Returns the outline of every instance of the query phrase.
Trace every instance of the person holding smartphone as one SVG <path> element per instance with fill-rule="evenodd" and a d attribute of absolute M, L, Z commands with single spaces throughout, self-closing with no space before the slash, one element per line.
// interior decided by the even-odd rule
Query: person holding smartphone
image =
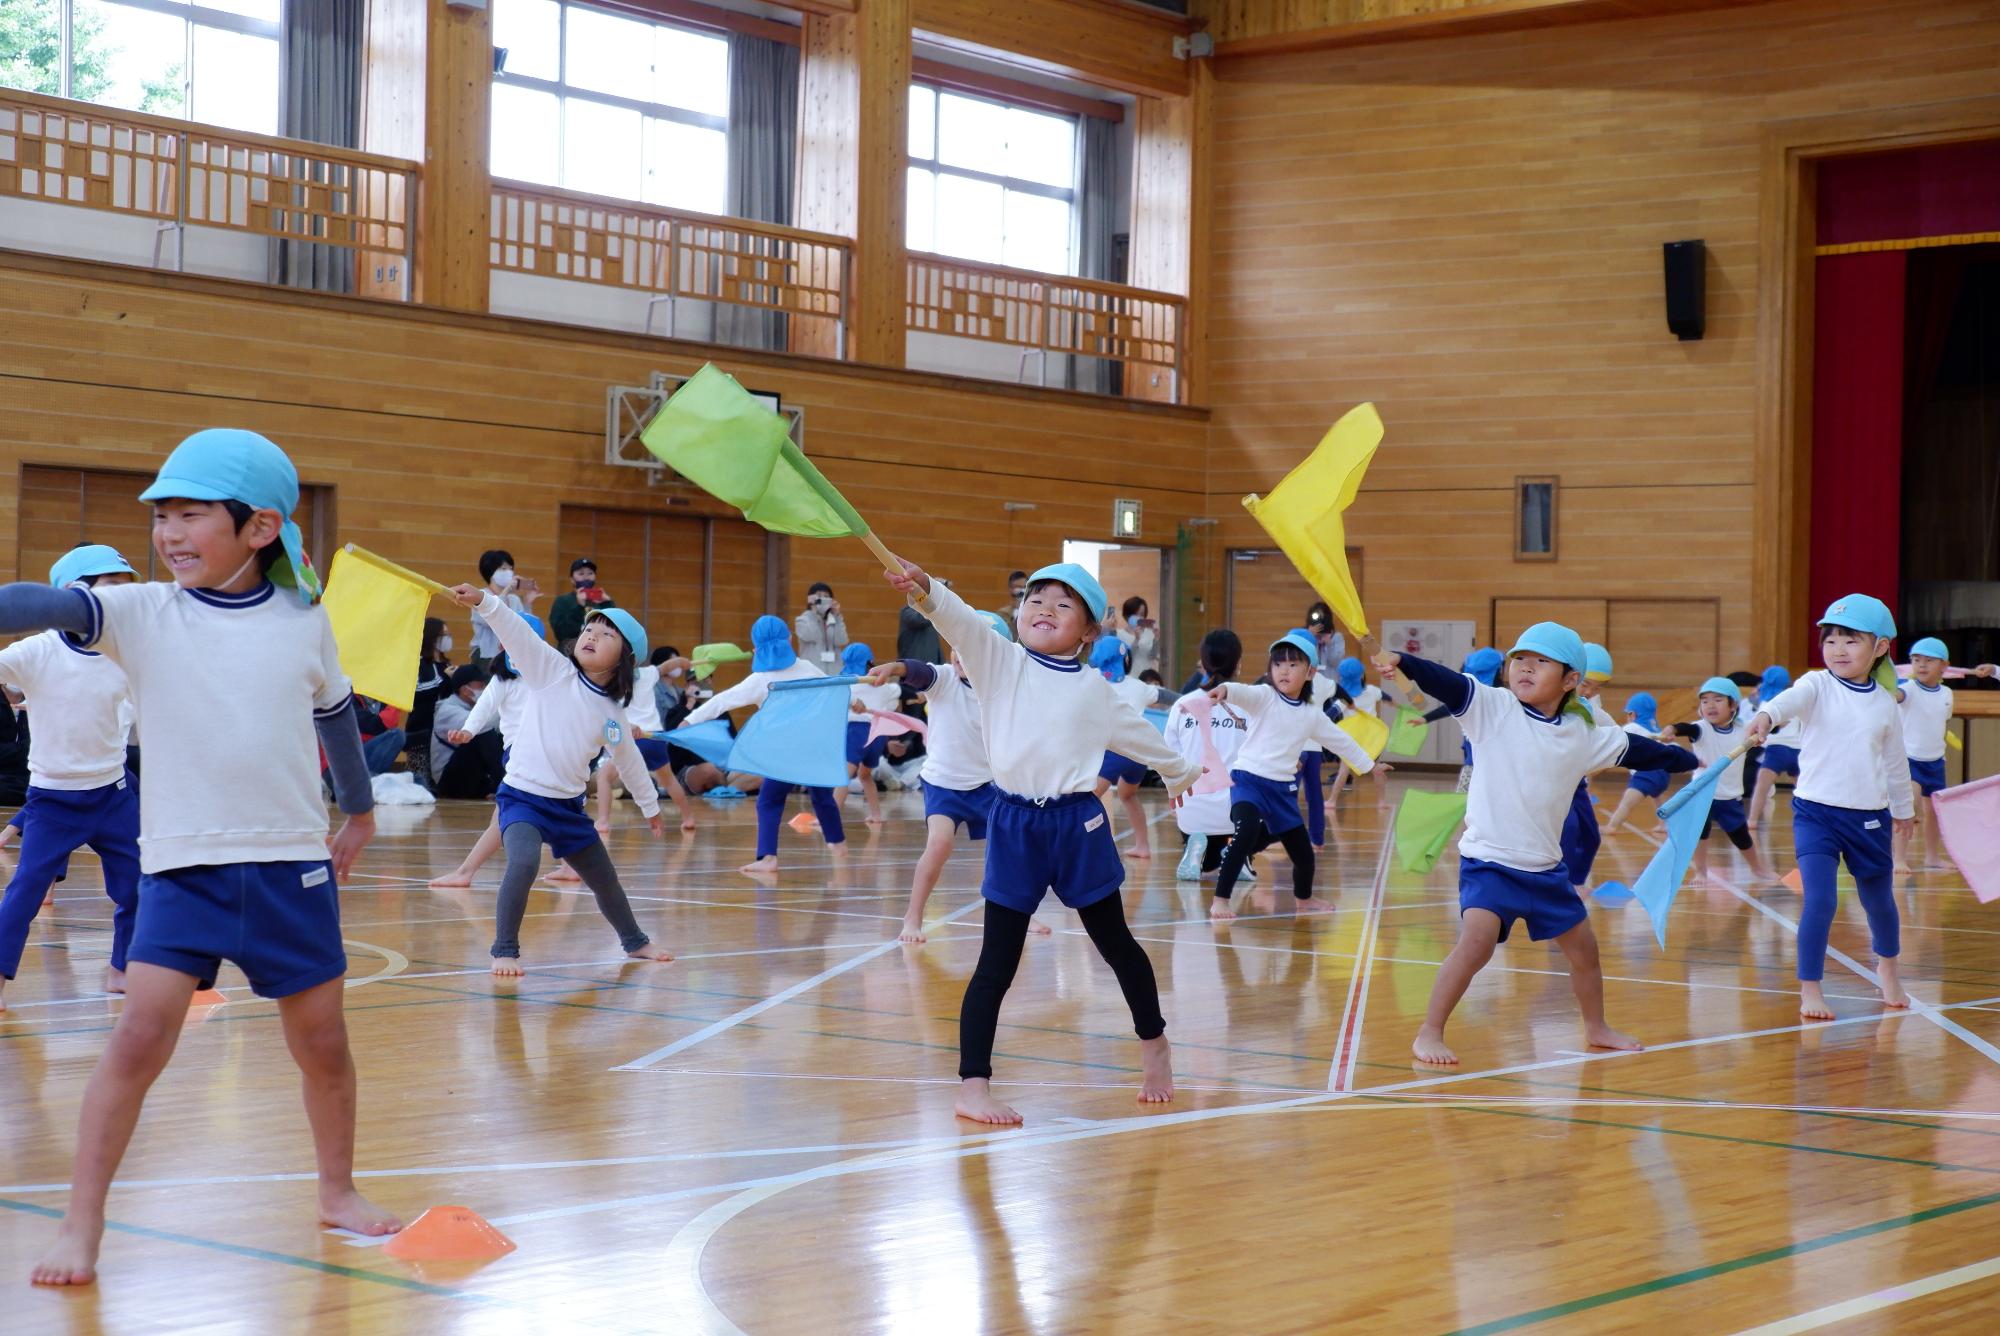
<path fill-rule="evenodd" d="M 799 654 L 826 675 L 837 675 L 843 650 L 850 640 L 841 609 L 830 585 L 816 581 L 808 589 L 806 610 L 796 617 L 794 628 Z"/>

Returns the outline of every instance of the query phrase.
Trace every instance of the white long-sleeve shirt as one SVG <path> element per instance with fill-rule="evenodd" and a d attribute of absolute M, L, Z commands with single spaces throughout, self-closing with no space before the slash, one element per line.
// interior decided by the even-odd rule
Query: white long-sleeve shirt
<path fill-rule="evenodd" d="M 753 672 L 731 687 L 718 693 L 685 716 L 680 726 L 686 727 L 705 722 L 735 709 L 762 704 L 768 695 L 772 683 L 827 676 L 819 668 L 802 656 L 786 668 L 772 671 Z"/>
<path fill-rule="evenodd" d="M 660 733 L 664 729 L 655 694 L 660 678 L 659 667 L 645 663 L 636 667 L 632 700 L 627 709 L 627 716 L 633 727 L 648 735 Z"/>
<path fill-rule="evenodd" d="M 1743 741 L 1745 726 L 1740 719 L 1726 728 L 1719 728 L 1703 718 L 1688 725 L 1698 730 L 1697 736 L 1690 741 L 1691 749 L 1704 767 L 1721 758 Z M 1743 766 L 1733 764 L 1722 771 L 1714 785 L 1713 798 L 1718 801 L 1740 800 L 1743 795 Z"/>
<path fill-rule="evenodd" d="M 1904 699 L 1900 707 L 1902 722 L 1904 751 L 1911 761 L 1940 761 L 1945 755 L 1947 727 L 1954 711 L 1954 694 L 1951 688 L 1943 686 L 1929 687 L 1915 680 L 1902 683 Z"/>
<path fill-rule="evenodd" d="M 1895 819 L 1909 819 L 1914 811 L 1901 720 L 1893 695 L 1874 682 L 1852 684 L 1822 669 L 1809 672 L 1759 710 L 1780 725 L 1795 720 L 1801 725 L 1799 777 L 1794 796 L 1825 805 L 1864 811 L 1887 809 Z"/>
<path fill-rule="evenodd" d="M 972 687 L 951 664 L 932 664 L 936 677 L 925 693 L 929 726 L 921 778 L 933 786 L 963 791 L 976 789 L 992 781 L 991 768 L 987 757 L 979 698 Z"/>
<path fill-rule="evenodd" d="M 1211 793 L 1188 793 L 1175 810 L 1176 825 L 1184 834 L 1231 835 L 1235 826 L 1230 816 L 1231 796 L 1226 786 Z M 1207 693 L 1196 691 L 1180 698 L 1169 708 L 1164 737 L 1182 757 L 1199 767 L 1203 758 L 1203 730 L 1199 720 L 1188 712 L 1188 703 Z M 1248 718 L 1239 708 L 1226 704 L 1215 706 L 1212 713 L 1214 749 L 1225 767 L 1234 768 L 1248 733 Z"/>
<path fill-rule="evenodd" d="M 955 648 L 979 694 L 988 755 L 995 782 L 1006 792 L 1031 799 L 1094 791 L 1106 751 L 1114 752 L 1158 771 L 1172 793 L 1188 787 L 1199 774 L 1199 766 L 1183 759 L 1139 713 L 1123 704 L 1103 676 L 1078 661 L 1042 655 L 1000 635 L 987 620 L 935 579 L 929 594 L 912 602 Z"/>
<path fill-rule="evenodd" d="M 488 591 L 477 609 L 495 631 L 519 676 L 516 688 L 525 695 L 516 731 L 507 735 L 509 754 L 504 783 L 522 792 L 567 801 L 583 794 L 588 784 L 591 763 L 600 751 L 608 749 L 623 781 L 649 820 L 659 812 L 656 790 L 635 744 L 625 708 L 585 675 L 575 662 L 535 635 L 519 615 Z"/>
<path fill-rule="evenodd" d="M 85 791 L 116 784 L 126 776 L 126 744 L 132 710 L 130 686 L 123 668 L 97 652 L 76 648 L 60 633 L 51 629 L 0 650 L 0 681 L 23 692 L 31 715 L 29 768 L 31 785 L 50 790 Z"/>
<path fill-rule="evenodd" d="M 850 685 L 850 701 L 859 703 L 866 710 L 894 712 L 901 699 L 901 688 L 893 681 L 871 686 L 863 681 Z M 871 714 L 854 712 L 851 708 L 847 721 L 873 723 L 873 718 Z"/>
<path fill-rule="evenodd" d="M 1227 684 L 1227 701 L 1248 719 L 1247 735 L 1233 762 L 1232 768 L 1278 782 L 1287 782 L 1298 773 L 1300 755 L 1309 749 L 1330 749 L 1357 773 L 1366 773 L 1374 769 L 1374 761 L 1353 737 L 1326 716 L 1315 702 L 1287 697 L 1268 684 Z"/>
<path fill-rule="evenodd" d="M 1552 719 L 1529 709 L 1509 690 L 1481 685 L 1468 678 L 1474 694 L 1458 721 L 1478 756 L 1468 795 L 1465 832 L 1459 843 L 1459 854 L 1527 871 L 1547 871 L 1562 865 L 1561 830 L 1580 780 L 1594 771 L 1620 764 L 1633 735 L 1615 727 L 1594 726 L 1567 712 Z"/>
<path fill-rule="evenodd" d="M 521 679 L 496 676 L 490 678 L 471 708 L 462 726 L 463 731 L 477 736 L 498 726 L 504 745 L 510 745 L 519 728 L 528 693 L 521 687 Z"/>

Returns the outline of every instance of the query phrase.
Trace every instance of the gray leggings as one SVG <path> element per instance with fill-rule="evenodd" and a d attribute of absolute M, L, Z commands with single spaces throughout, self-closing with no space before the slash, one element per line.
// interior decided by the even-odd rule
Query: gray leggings
<path fill-rule="evenodd" d="M 496 933 L 490 954 L 494 957 L 519 958 L 519 933 L 530 891 L 540 869 L 543 835 L 531 822 L 521 821 L 507 826 L 502 834 L 507 863 L 497 898 Z M 638 924 L 602 839 L 566 859 L 591 890 L 601 913 L 619 934 L 622 949 L 629 953 L 649 944 L 650 939 Z"/>

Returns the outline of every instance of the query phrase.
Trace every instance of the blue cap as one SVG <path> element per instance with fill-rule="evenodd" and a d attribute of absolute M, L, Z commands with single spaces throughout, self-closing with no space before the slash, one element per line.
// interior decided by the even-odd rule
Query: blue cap
<path fill-rule="evenodd" d="M 1107 597 L 1099 581 L 1081 566 L 1072 562 L 1063 562 L 1042 567 L 1029 576 L 1029 585 L 1031 589 L 1038 583 L 1051 580 L 1063 583 L 1084 600 L 1093 620 L 1101 622 L 1106 614 L 1108 603 Z"/>
<path fill-rule="evenodd" d="M 56 588 L 66 587 L 82 579 L 109 574 L 130 574 L 137 577 L 138 573 L 114 548 L 104 545 L 84 545 L 67 552 L 52 565 L 49 572 L 49 583 Z"/>
<path fill-rule="evenodd" d="M 766 613 L 755 620 L 751 629 L 753 671 L 778 671 L 789 667 L 797 661 L 797 654 L 792 645 L 790 629 L 782 619 Z"/>
<path fill-rule="evenodd" d="M 1584 647 L 1585 662 L 1584 667 L 1584 676 L 1589 680 L 1595 682 L 1609 681 L 1613 673 L 1613 660 L 1609 651 L 1603 646 L 1594 642 L 1585 642 Z"/>
<path fill-rule="evenodd" d="M 1897 630 L 1894 618 L 1888 607 L 1880 600 L 1866 594 L 1851 594 L 1833 601 L 1818 622 L 1819 626 L 1837 626 L 1891 640 L 1895 639 Z"/>
<path fill-rule="evenodd" d="M 1533 652 L 1562 664 L 1572 670 L 1582 671 L 1587 657 L 1584 642 L 1574 630 L 1555 622 L 1540 622 L 1529 627 L 1521 633 L 1508 655 Z"/>
<path fill-rule="evenodd" d="M 1913 656 L 1922 656 L 1935 658 L 1949 662 L 1949 650 L 1940 639 L 1933 637 L 1924 637 L 1910 647 L 1909 653 Z"/>
<path fill-rule="evenodd" d="M 649 649 L 648 637 L 643 627 L 637 619 L 623 609 L 614 607 L 593 608 L 586 616 L 585 623 L 600 618 L 609 621 L 619 632 L 637 660 L 643 661 L 648 657 Z"/>
<path fill-rule="evenodd" d="M 1791 686 L 1792 682 L 1791 676 L 1785 666 L 1773 664 L 1769 666 L 1763 671 L 1758 688 L 1759 701 L 1767 702 Z"/>
<path fill-rule="evenodd" d="M 845 676 L 860 676 L 868 671 L 873 661 L 873 653 L 870 646 L 862 642 L 850 642 L 843 651 L 842 660 L 842 671 Z"/>
<path fill-rule="evenodd" d="M 1093 644 L 1089 658 L 1090 665 L 1103 672 L 1106 678 L 1113 683 L 1121 682 L 1125 675 L 1124 646 L 1116 637 L 1106 636 L 1098 638 Z"/>
<path fill-rule="evenodd" d="M 1014 638 L 1013 633 L 1006 619 L 996 612 L 988 611 L 982 611 L 979 615 L 988 621 L 997 633 L 1010 640 Z"/>
<path fill-rule="evenodd" d="M 304 550 L 301 532 L 290 517 L 299 504 L 298 472 L 282 449 L 260 434 L 243 429 L 217 428 L 199 431 L 186 438 L 167 458 L 153 483 L 137 499 L 148 502 L 176 498 L 214 502 L 236 500 L 255 509 L 273 509 L 283 518 L 279 538 L 285 557 L 270 569 L 272 582 L 293 589 L 306 605 L 317 601 L 323 587 Z"/>
<path fill-rule="evenodd" d="M 1627 702 L 1626 710 L 1635 716 L 1636 721 L 1652 732 L 1658 732 L 1657 702 L 1651 694 L 1644 692 L 1633 693 Z"/>
<path fill-rule="evenodd" d="M 533 614 L 521 613 L 521 618 L 534 632 L 538 638 L 545 638 L 546 628 L 542 620 Z"/>
<path fill-rule="evenodd" d="M 1495 647 L 1482 647 L 1477 649 L 1465 660 L 1462 671 L 1484 685 L 1495 686 L 1497 672 L 1504 662 L 1504 656 Z"/>
<path fill-rule="evenodd" d="M 1705 680 L 1698 689 L 1698 694 L 1719 694 L 1735 702 L 1742 702 L 1742 693 L 1740 687 L 1729 678 L 1717 676 Z"/>
<path fill-rule="evenodd" d="M 1341 687 L 1351 696 L 1358 695 L 1365 687 L 1365 668 L 1357 657 L 1349 656 L 1343 658 L 1337 666 L 1337 679 Z"/>
<path fill-rule="evenodd" d="M 1301 629 L 1291 631 L 1271 643 L 1269 650 L 1274 651 L 1281 646 L 1289 646 L 1300 651 L 1316 670 L 1319 666 L 1319 655 L 1316 640 L 1310 633 Z"/>

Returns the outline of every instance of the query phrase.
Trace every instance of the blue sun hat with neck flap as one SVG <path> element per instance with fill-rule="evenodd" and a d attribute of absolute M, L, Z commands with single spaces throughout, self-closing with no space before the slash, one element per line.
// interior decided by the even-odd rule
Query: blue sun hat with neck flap
<path fill-rule="evenodd" d="M 1115 684 L 1121 682 L 1125 676 L 1124 651 L 1122 643 L 1116 637 L 1104 636 L 1094 641 L 1089 658 L 1090 666 L 1101 671 L 1109 681 Z"/>
<path fill-rule="evenodd" d="M 1102 622 L 1107 611 L 1108 599 L 1099 581 L 1079 564 L 1072 562 L 1063 562 L 1042 567 L 1029 576 L 1029 589 L 1042 582 L 1052 580 L 1066 585 L 1083 600 L 1093 621 Z"/>
<path fill-rule="evenodd" d="M 1465 660 L 1462 671 L 1484 685 L 1495 686 L 1498 671 L 1505 661 L 1501 651 L 1491 646 L 1476 649 Z"/>
<path fill-rule="evenodd" d="M 141 502 L 181 499 L 213 502 L 236 501 L 255 509 L 273 509 L 282 519 L 278 540 L 284 553 L 267 574 L 273 583 L 293 590 L 305 605 L 317 602 L 323 587 L 305 552 L 301 532 L 290 516 L 298 508 L 300 491 L 297 470 L 283 450 L 259 433 L 235 428 L 211 428 L 191 434 L 166 458 L 154 482 L 138 496 Z"/>
<path fill-rule="evenodd" d="M 752 671 L 763 672 L 780 671 L 793 665 L 798 658 L 791 642 L 790 627 L 781 619 L 768 613 L 754 620 L 751 630 L 752 648 Z"/>
<path fill-rule="evenodd" d="M 842 652 L 842 673 L 847 676 L 860 676 L 868 672 L 873 661 L 872 647 L 862 642 L 850 642 Z"/>
<path fill-rule="evenodd" d="M 1365 688 L 1365 667 L 1358 657 L 1349 656 L 1342 658 L 1337 667 L 1337 676 L 1340 687 L 1351 697 L 1358 696 Z"/>
<path fill-rule="evenodd" d="M 62 588 L 81 580 L 107 575 L 128 574 L 138 578 L 138 573 L 116 549 L 106 545 L 95 544 L 80 546 L 66 553 L 50 567 L 49 582 L 53 587 Z"/>
<path fill-rule="evenodd" d="M 1626 710 L 1634 716 L 1635 721 L 1650 732 L 1657 733 L 1660 727 L 1657 716 L 1657 702 L 1651 694 L 1644 692 L 1637 692 L 1627 701 Z"/>
<path fill-rule="evenodd" d="M 1925 637 L 1915 642 L 1910 648 L 1909 653 L 1913 656 L 1921 656 L 1934 658 L 1949 662 L 1950 652 L 1942 640 L 1935 637 Z"/>
<path fill-rule="evenodd" d="M 636 659 L 640 661 L 645 660 L 649 652 L 648 637 L 642 625 L 630 613 L 618 608 L 597 608 L 590 611 L 585 621 L 601 619 L 609 622 L 619 633 Z"/>

